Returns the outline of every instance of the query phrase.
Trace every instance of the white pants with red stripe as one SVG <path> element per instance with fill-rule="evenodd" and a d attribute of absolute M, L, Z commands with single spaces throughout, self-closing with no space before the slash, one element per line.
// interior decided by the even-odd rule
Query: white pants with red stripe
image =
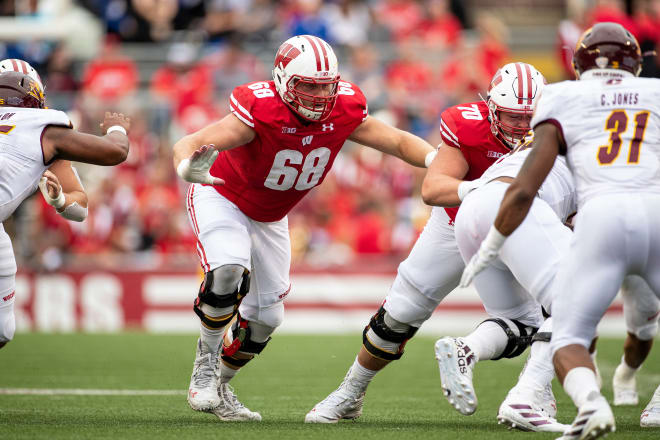
<path fill-rule="evenodd" d="M 289 275 L 291 255 L 291 251 L 287 217 L 275 222 L 260 222 L 253 220 L 242 213 L 236 205 L 221 195 L 213 187 L 193 183 L 189 188 L 186 201 L 190 223 L 198 239 L 197 250 L 202 268 L 205 273 L 224 265 L 233 264 L 240 265 L 251 271 L 250 291 L 244 299 L 239 310 L 244 317 L 258 319 L 254 314 L 282 301 L 289 291 L 290 287 Z"/>
<path fill-rule="evenodd" d="M 14 303 L 15 301 L 15 277 L 17 269 L 11 241 L 0 222 L 0 342 L 9 342 L 13 337 L 15 330 Z"/>

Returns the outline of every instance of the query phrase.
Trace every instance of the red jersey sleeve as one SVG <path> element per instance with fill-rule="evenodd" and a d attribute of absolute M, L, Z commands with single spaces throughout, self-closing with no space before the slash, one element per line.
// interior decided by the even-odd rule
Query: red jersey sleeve
<path fill-rule="evenodd" d="M 453 107 L 452 107 L 442 112 L 441 116 L 440 127 L 440 133 L 443 141 L 446 145 L 451 146 L 456 148 L 460 148 L 460 144 L 459 139 L 457 135 L 458 131 L 457 127 L 458 128 L 455 117 L 455 112 Z"/>
<path fill-rule="evenodd" d="M 337 107 L 341 106 L 343 108 L 339 112 L 345 113 L 351 120 L 359 120 L 360 123 L 367 119 L 368 113 L 368 107 L 366 97 L 357 85 L 344 81 L 340 81 L 338 85 L 338 103 Z"/>
<path fill-rule="evenodd" d="M 269 92 L 274 93 L 270 88 L 258 88 L 254 90 L 250 88 L 262 84 L 268 84 L 266 83 L 253 83 L 236 87 L 232 92 L 229 99 L 229 106 L 230 110 L 237 118 L 250 127 L 254 128 L 254 120 L 253 115 L 254 105 L 257 98 L 256 94 L 261 90 L 265 93 Z"/>

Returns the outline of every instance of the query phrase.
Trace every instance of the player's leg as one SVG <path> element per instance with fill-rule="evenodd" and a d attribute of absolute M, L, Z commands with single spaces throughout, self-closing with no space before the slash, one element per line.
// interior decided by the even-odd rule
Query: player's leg
<path fill-rule="evenodd" d="M 15 332 L 15 318 L 14 313 L 15 291 L 15 275 L 17 270 L 11 242 L 1 223 L 0 226 L 0 348 L 4 347 L 8 342 L 12 340 Z"/>
<path fill-rule="evenodd" d="M 434 208 L 430 218 L 407 259 L 399 265 L 397 276 L 382 306 L 371 319 L 363 334 L 363 345 L 338 389 L 316 405 L 305 417 L 306 423 L 335 423 L 341 419 L 357 418 L 361 413 L 363 398 L 369 384 L 378 372 L 391 362 L 401 357 L 406 343 L 430 316 L 443 298 L 457 286 L 464 266 L 454 240 L 453 227 L 449 225 L 449 218 L 443 209 Z"/>
<path fill-rule="evenodd" d="M 289 272 L 291 259 L 288 220 L 285 216 L 281 221 L 266 223 L 251 221 L 252 251 L 252 270 L 250 291 L 240 305 L 238 315 L 234 317 L 232 324 L 225 330 L 221 356 L 218 392 L 222 402 L 212 412 L 224 421 L 248 420 L 257 421 L 261 420 L 261 415 L 245 407 L 238 399 L 229 383 L 242 368 L 264 350 L 271 339 L 271 335 L 282 322 L 284 314 L 283 301 L 290 289 Z"/>
<path fill-rule="evenodd" d="M 645 205 L 647 212 L 645 217 L 649 220 L 649 257 L 646 266 L 644 277 L 657 299 L 660 299 L 660 197 L 656 196 L 646 196 Z M 646 428 L 660 428 L 660 385 L 655 391 L 650 401 L 642 412 L 640 419 L 640 426 Z"/>
<path fill-rule="evenodd" d="M 481 323 L 474 331 L 464 338 L 445 337 L 438 340 L 435 346 L 444 392 L 450 403 L 462 414 L 469 415 L 476 411 L 477 399 L 472 383 L 472 371 L 477 361 L 507 357 L 515 357 L 522 353 L 531 341 L 531 336 L 541 324 L 542 320 L 540 306 L 520 285 L 508 269 L 499 260 L 475 277 L 475 287 L 480 296 L 488 313 L 493 317 Z M 486 234 L 496 214 L 499 201 L 507 188 L 506 184 L 495 182 L 473 192 L 464 200 L 456 220 L 456 239 L 463 259 L 467 262 L 478 249 L 481 241 Z"/>
<path fill-rule="evenodd" d="M 627 271 L 628 263 L 627 249 L 630 244 L 626 235 L 626 221 L 619 215 L 612 215 L 611 206 L 620 206 L 623 212 L 638 213 L 638 206 L 628 206 L 625 196 L 614 199 L 610 196 L 591 200 L 583 206 L 578 214 L 571 250 L 560 266 L 555 294 L 552 307 L 554 326 L 552 341 L 553 359 L 556 373 L 564 388 L 578 408 L 578 415 L 564 435 L 565 439 L 597 438 L 614 429 L 614 417 L 607 401 L 601 394 L 596 378 L 594 366 L 588 351 L 596 332 L 596 326 L 615 297 Z"/>
<path fill-rule="evenodd" d="M 198 341 L 195 361 L 188 394 L 188 401 L 193 410 L 208 411 L 218 406 L 221 402 L 217 392 L 217 363 L 224 330 L 236 313 L 241 300 L 247 293 L 249 288 L 250 250 L 249 221 L 235 206 L 221 196 L 212 188 L 194 184 L 190 187 L 187 199 L 188 212 L 191 225 L 198 239 L 197 249 L 201 264 L 205 274 L 193 307 L 200 320 L 200 337 Z"/>
<path fill-rule="evenodd" d="M 642 278 L 635 275 L 629 275 L 624 280 L 621 290 L 627 330 L 627 335 L 624 345 L 624 353 L 619 364 L 616 369 L 613 378 L 613 402 L 614 406 L 627 405 L 638 405 L 638 396 L 636 386 L 636 374 L 651 350 L 653 339 L 657 333 L 658 327 L 658 315 L 660 311 L 660 301 Z"/>

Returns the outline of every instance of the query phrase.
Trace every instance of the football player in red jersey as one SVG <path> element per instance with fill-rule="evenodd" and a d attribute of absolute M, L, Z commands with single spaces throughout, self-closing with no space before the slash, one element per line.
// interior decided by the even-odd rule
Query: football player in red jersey
<path fill-rule="evenodd" d="M 430 218 L 407 259 L 399 265 L 397 276 L 383 304 L 365 328 L 362 347 L 339 388 L 318 404 L 306 415 L 306 423 L 333 423 L 341 419 L 352 419 L 360 416 L 366 388 L 376 373 L 392 361 L 401 358 L 405 344 L 431 315 L 442 299 L 458 286 L 464 266 L 455 239 L 453 222 L 458 209 L 434 207 Z M 457 105 L 447 109 L 442 113 L 440 130 L 442 139 L 436 158 L 430 166 L 422 188 L 422 197 L 430 205 L 456 206 L 471 187 L 471 181 L 480 177 L 483 172 L 500 157 L 509 152 L 512 147 L 528 130 L 533 110 L 545 82 L 543 77 L 533 66 L 523 63 L 512 63 L 504 66 L 496 73 L 490 85 L 487 102 L 481 101 Z M 520 332 L 513 322 L 503 323 L 513 337 Z M 510 355 L 503 348 L 492 357 Z M 497 324 L 490 322 L 497 331 L 503 331 Z"/>
<path fill-rule="evenodd" d="M 417 167 L 428 166 L 436 153 L 432 146 L 418 137 L 392 127 L 369 116 L 365 97 L 357 86 L 340 80 L 337 59 L 331 47 L 319 38 L 303 34 L 283 42 L 276 55 L 272 81 L 255 82 L 236 87 L 230 97 L 230 115 L 178 141 L 174 147 L 174 165 L 180 177 L 192 183 L 186 196 L 190 221 L 198 240 L 197 249 L 205 276 L 193 308 L 201 320 L 199 341 L 187 400 L 193 409 L 212 412 L 222 420 L 261 420 L 260 414 L 249 410 L 239 402 L 228 383 L 237 371 L 264 349 L 283 317 L 283 300 L 289 292 L 290 247 L 287 214 L 308 191 L 322 182 L 344 143 L 348 139 L 400 158 Z M 218 356 L 221 360 L 216 375 Z"/>

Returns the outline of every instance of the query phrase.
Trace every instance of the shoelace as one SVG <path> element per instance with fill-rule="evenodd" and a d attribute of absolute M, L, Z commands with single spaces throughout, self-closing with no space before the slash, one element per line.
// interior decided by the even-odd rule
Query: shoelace
<path fill-rule="evenodd" d="M 220 394 L 222 398 L 223 402 L 227 404 L 227 406 L 236 411 L 241 410 L 246 408 L 238 399 L 234 392 L 233 388 L 229 384 L 225 383 L 220 385 Z"/>
<path fill-rule="evenodd" d="M 213 356 L 211 352 L 202 356 L 198 364 L 196 369 L 194 381 L 196 385 L 203 387 L 209 385 L 215 377 L 215 370 L 213 360 Z"/>

